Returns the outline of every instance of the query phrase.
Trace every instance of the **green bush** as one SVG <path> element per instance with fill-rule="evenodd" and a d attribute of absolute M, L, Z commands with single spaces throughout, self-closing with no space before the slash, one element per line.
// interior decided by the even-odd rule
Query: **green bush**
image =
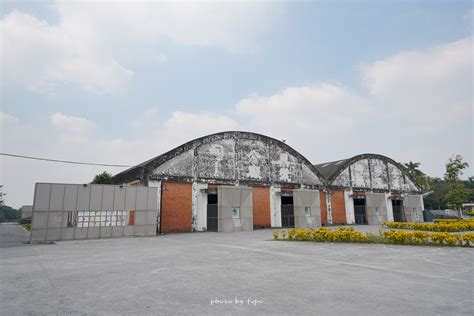
<path fill-rule="evenodd" d="M 23 225 L 24 224 L 31 224 L 32 218 L 30 217 L 26 218 L 24 218 L 18 219 L 18 223 Z"/>
<path fill-rule="evenodd" d="M 474 221 L 469 220 L 461 221 L 458 221 L 451 222 L 441 222 L 433 224 L 424 223 L 396 222 L 383 222 L 381 225 L 388 228 L 402 229 L 419 230 L 424 231 L 447 232 L 454 232 L 467 231 L 474 230 Z"/>

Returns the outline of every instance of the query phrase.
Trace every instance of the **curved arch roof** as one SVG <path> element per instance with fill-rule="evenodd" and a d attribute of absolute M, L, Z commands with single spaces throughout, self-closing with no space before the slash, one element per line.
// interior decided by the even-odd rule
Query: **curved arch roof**
<path fill-rule="evenodd" d="M 239 131 L 225 131 L 197 138 L 175 148 L 167 152 L 117 174 L 111 179 L 111 182 L 116 183 L 121 183 L 133 181 L 137 179 L 143 180 L 145 174 L 155 169 L 159 166 L 184 152 L 204 144 L 210 143 L 222 139 L 237 139 L 260 140 L 278 146 L 283 150 L 291 154 L 300 160 L 324 183 L 325 178 L 313 164 L 305 157 L 297 151 L 282 141 L 258 133 Z"/>
<path fill-rule="evenodd" d="M 390 158 L 386 156 L 378 154 L 368 153 L 357 155 L 347 159 L 340 160 L 318 164 L 313 166 L 323 175 L 329 185 L 350 165 L 360 160 L 365 159 L 379 159 L 383 161 L 391 163 L 395 166 L 408 178 L 416 185 L 415 179 L 409 174 L 401 164 Z M 420 191 L 422 189 L 418 188 Z"/>

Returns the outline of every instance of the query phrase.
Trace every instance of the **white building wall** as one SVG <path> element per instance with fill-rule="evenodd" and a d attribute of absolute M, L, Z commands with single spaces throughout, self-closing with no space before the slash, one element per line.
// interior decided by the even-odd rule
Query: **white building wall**
<path fill-rule="evenodd" d="M 274 227 L 280 227 L 282 226 L 281 219 L 281 196 L 279 193 L 281 192 L 281 188 L 271 186 L 269 192 L 270 190 L 270 198 L 271 220 L 271 226 Z"/>
<path fill-rule="evenodd" d="M 354 207 L 353 198 L 351 197 L 352 191 L 344 191 L 344 196 L 346 211 L 346 223 L 349 224 L 354 224 L 355 222 L 355 218 Z"/>
<path fill-rule="evenodd" d="M 388 198 L 391 196 L 391 193 L 386 193 L 385 196 L 387 211 L 387 221 L 390 222 L 394 222 L 393 207 L 391 199 Z"/>
<path fill-rule="evenodd" d="M 207 231 L 207 194 L 204 190 L 208 188 L 208 184 L 204 183 L 193 182 L 192 187 L 192 208 L 193 220 L 192 225 L 193 231 Z"/>

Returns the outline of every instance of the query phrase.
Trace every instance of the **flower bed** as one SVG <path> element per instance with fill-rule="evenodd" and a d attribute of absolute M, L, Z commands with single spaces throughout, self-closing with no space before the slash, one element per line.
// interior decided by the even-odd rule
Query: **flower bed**
<path fill-rule="evenodd" d="M 327 242 L 345 242 L 368 243 L 398 244 L 415 245 L 430 245 L 457 246 L 472 247 L 474 244 L 474 233 L 457 234 L 453 234 L 445 232 L 436 232 L 432 233 L 423 231 L 417 231 L 409 232 L 393 230 L 386 231 L 380 230 L 380 236 L 376 236 L 369 232 L 365 233 L 357 231 L 352 227 L 340 227 L 336 229 L 321 228 L 317 229 L 312 228 L 306 229 L 301 228 L 297 229 L 293 228 L 288 230 L 282 230 L 280 235 L 280 231 L 277 230 L 273 232 L 273 240 L 300 241 Z"/>
<path fill-rule="evenodd" d="M 389 228 L 402 229 L 406 229 L 426 231 L 445 232 L 454 232 L 467 231 L 474 230 L 474 221 L 458 221 L 454 222 L 442 222 L 433 224 L 423 223 L 398 222 L 383 222 L 382 226 Z"/>
<path fill-rule="evenodd" d="M 380 231 L 381 236 L 385 237 L 392 242 L 398 244 L 435 244 L 451 246 L 471 246 L 474 242 L 474 233 L 456 234 L 452 234 L 445 232 L 436 232 L 432 233 L 421 231 L 408 232 L 402 231 L 390 230 L 388 231 Z"/>

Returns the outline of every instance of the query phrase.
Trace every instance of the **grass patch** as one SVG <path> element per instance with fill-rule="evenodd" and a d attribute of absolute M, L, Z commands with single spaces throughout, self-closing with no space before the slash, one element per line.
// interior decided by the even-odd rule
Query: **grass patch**
<path fill-rule="evenodd" d="M 25 223 L 26 224 L 21 224 L 21 225 L 25 230 L 30 231 L 31 229 L 31 224 Z"/>

